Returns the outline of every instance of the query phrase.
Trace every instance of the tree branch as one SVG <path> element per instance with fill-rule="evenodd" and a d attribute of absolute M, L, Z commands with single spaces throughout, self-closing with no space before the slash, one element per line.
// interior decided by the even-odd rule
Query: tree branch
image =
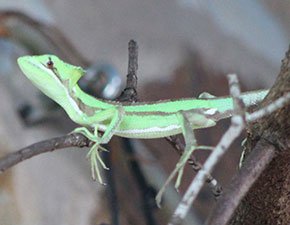
<path fill-rule="evenodd" d="M 29 146 L 12 153 L 8 154 L 7 156 L 0 159 L 0 171 L 1 173 L 20 162 L 25 160 L 42 153 L 48 152 L 70 147 L 88 147 L 90 146 L 92 142 L 84 136 L 81 134 L 75 133 L 64 136 L 54 138 L 47 140 L 38 142 Z"/>
<path fill-rule="evenodd" d="M 275 147 L 264 140 L 261 140 L 256 146 L 251 155 L 247 159 L 243 164 L 243 167 L 239 170 L 238 174 L 234 176 L 228 187 L 224 190 L 224 194 L 220 198 L 211 214 L 207 220 L 206 225 L 226 225 L 229 221 L 237 207 L 250 188 L 264 170 L 272 160 L 275 155 Z"/>
<path fill-rule="evenodd" d="M 35 54 L 41 54 L 41 52 L 51 52 L 53 48 L 53 50 L 57 52 L 59 56 L 67 59 L 67 61 L 73 64 L 77 64 L 83 67 L 87 67 L 90 63 L 74 46 L 57 27 L 40 22 L 27 15 L 20 11 L 14 10 L 0 10 L 0 24 L 7 28 L 7 36 L 19 42 L 28 49 L 33 49 Z M 16 20 L 16 24 L 18 24 L 15 29 L 15 23 L 10 23 L 9 20 Z M 26 31 L 27 27 L 29 27 L 29 32 Z M 47 42 L 44 46 L 43 41 Z M 40 34 L 41 38 L 37 38 Z"/>

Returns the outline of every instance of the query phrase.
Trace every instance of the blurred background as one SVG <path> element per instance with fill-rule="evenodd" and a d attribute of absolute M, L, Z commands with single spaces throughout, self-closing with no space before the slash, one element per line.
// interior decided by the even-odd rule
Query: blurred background
<path fill-rule="evenodd" d="M 279 71 L 280 63 L 288 47 L 290 35 L 289 21 L 290 2 L 281 0 L 272 1 L 242 0 L 231 1 L 187 0 L 157 1 L 125 0 L 121 1 L 93 0 L 0 0 L 0 157 L 38 141 L 66 134 L 76 127 L 67 117 L 64 112 L 32 86 L 20 71 L 16 63 L 18 56 L 49 53 L 57 55 L 65 61 L 89 69 L 80 82 L 81 87 L 95 96 L 108 99 L 116 98 L 124 86 L 127 72 L 129 40 L 134 39 L 139 45 L 138 92 L 140 101 L 150 101 L 170 98 L 195 97 L 204 91 L 219 96 L 228 94 L 228 87 L 226 77 L 227 73 L 237 73 L 244 91 L 271 87 Z M 89 163 L 86 159 L 87 149 L 69 149 L 43 154 L 23 162 L 0 175 L 0 225 L 44 225 L 57 224 L 61 225 L 124 224 L 166 224 L 184 191 L 196 173 L 190 167 L 186 168 L 180 191 L 176 192 L 171 186 L 165 194 L 162 208 L 158 210 L 154 204 L 155 195 L 180 157 L 164 139 L 142 141 L 138 140 L 129 141 L 113 138 L 108 147 L 111 151 L 102 155 L 111 169 L 104 174 L 108 185 L 102 186 L 90 179 Z M 232 176 L 237 170 L 241 149 L 241 137 L 218 165 L 213 175 L 224 188 Z M 205 186 L 184 224 L 202 224 L 215 202 L 210 189 Z M 230 122 L 225 120 L 213 128 L 197 131 L 198 143 L 204 145 L 215 145 Z M 204 161 L 209 152 L 196 151 L 195 155 L 200 162 Z"/>

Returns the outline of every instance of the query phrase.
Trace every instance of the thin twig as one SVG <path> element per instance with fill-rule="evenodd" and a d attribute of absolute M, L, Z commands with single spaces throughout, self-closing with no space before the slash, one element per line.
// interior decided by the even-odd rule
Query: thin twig
<path fill-rule="evenodd" d="M 136 75 L 138 67 L 138 47 L 137 43 L 133 40 L 130 40 L 128 49 L 129 51 L 128 70 L 127 78 L 126 87 L 117 99 L 118 101 L 125 102 L 134 102 L 138 101 L 137 90 L 137 75 Z"/>
<path fill-rule="evenodd" d="M 129 164 L 131 168 L 130 170 L 134 177 L 139 188 L 138 188 L 141 194 L 142 202 L 142 209 L 146 223 L 152 225 L 156 224 L 156 221 L 154 217 L 153 210 L 155 207 L 155 202 L 154 198 L 156 194 L 156 190 L 149 184 L 140 166 L 138 161 L 134 160 L 129 160 Z M 137 80 L 138 58 L 138 46 L 136 41 L 130 39 L 128 46 L 129 53 L 128 68 L 126 87 L 121 94 L 118 100 L 122 102 L 138 102 L 137 89 Z M 134 159 L 135 150 L 134 149 L 130 139 L 122 138 L 123 145 L 125 146 L 124 149 L 131 159 Z"/>
<path fill-rule="evenodd" d="M 267 115 L 269 115 L 278 109 L 284 106 L 285 106 L 286 103 L 289 102 L 290 98 L 290 93 L 286 93 L 285 95 L 277 99 L 267 106 L 266 106 L 263 108 L 248 115 L 246 115 L 246 121 L 248 122 L 252 122 L 257 120 Z"/>
<path fill-rule="evenodd" d="M 88 147 L 90 146 L 92 142 L 84 136 L 81 134 L 75 133 L 64 136 L 54 138 L 43 141 L 38 142 L 29 146 L 12 153 L 8 154 L 7 156 L 0 159 L 0 171 L 3 172 L 9 168 L 24 160 L 28 159 L 39 154 L 47 152 L 61 149 L 71 147 Z"/>
<path fill-rule="evenodd" d="M 118 101 L 123 102 L 133 102 L 137 101 L 137 80 L 138 58 L 138 45 L 134 40 L 130 40 L 128 44 L 128 68 L 126 84 L 125 88 L 117 99 Z M 112 225 L 119 225 L 119 208 L 117 202 L 117 194 L 115 184 L 113 179 L 112 170 L 109 177 L 111 185 L 108 186 L 108 192 L 113 196 L 110 196 L 111 202 L 111 209 Z M 148 215 L 151 215 L 152 213 L 148 207 L 146 209 L 145 205 L 149 202 L 148 198 L 144 198 L 144 194 L 143 197 L 145 219 L 146 218 L 148 219 Z M 125 149 L 133 153 L 134 149 L 131 145 L 131 141 L 127 139 L 123 138 L 122 139 L 123 144 L 125 145 L 130 149 Z M 135 175 L 134 177 L 138 178 L 143 177 L 143 183 L 147 183 L 147 182 L 140 168 L 138 171 L 132 170 Z M 153 224 L 154 218 L 151 216 L 149 221 Z M 134 162 L 134 166 L 139 167 L 138 162 Z M 140 187 L 140 179 L 137 179 L 137 183 L 138 183 Z M 147 187 L 142 187 L 145 188 Z"/>

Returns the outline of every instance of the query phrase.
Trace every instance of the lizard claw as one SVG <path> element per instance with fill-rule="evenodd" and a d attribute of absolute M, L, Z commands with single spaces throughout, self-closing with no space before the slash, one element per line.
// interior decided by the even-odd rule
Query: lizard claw
<path fill-rule="evenodd" d="M 98 143 L 95 143 L 90 150 L 87 155 L 91 162 L 91 171 L 92 179 L 95 180 L 97 175 L 97 178 L 100 183 L 100 184 L 105 185 L 105 183 L 103 182 L 99 168 L 99 166 L 98 161 L 104 170 L 109 170 L 109 169 L 105 164 L 101 158 L 99 154 L 99 149 L 103 150 L 104 148 L 102 147 L 101 149 Z"/>

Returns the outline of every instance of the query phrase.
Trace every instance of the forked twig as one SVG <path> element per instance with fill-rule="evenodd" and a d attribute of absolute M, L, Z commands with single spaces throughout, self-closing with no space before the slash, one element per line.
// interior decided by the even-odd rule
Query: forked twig
<path fill-rule="evenodd" d="M 230 90 L 230 94 L 234 101 L 234 114 L 231 119 L 231 125 L 230 127 L 223 136 L 218 144 L 214 149 L 206 161 L 203 167 L 203 170 L 200 170 L 195 177 L 184 195 L 181 201 L 177 207 L 170 220 L 169 225 L 176 225 L 180 224 L 187 214 L 193 202 L 196 198 L 203 185 L 206 180 L 207 176 L 212 172 L 213 168 L 229 147 L 234 140 L 239 136 L 244 126 L 243 119 L 243 104 L 241 104 L 241 100 L 239 99 L 240 91 L 237 78 L 235 74 L 228 75 Z"/>
<path fill-rule="evenodd" d="M 230 93 L 234 101 L 234 114 L 231 120 L 232 122 L 230 127 L 223 136 L 218 144 L 206 161 L 202 170 L 200 170 L 190 185 L 183 197 L 182 200 L 176 209 L 168 225 L 175 225 L 180 224 L 185 217 L 207 178 L 205 177 L 212 172 L 213 168 L 235 139 L 238 137 L 245 125 L 244 118 L 243 105 L 238 97 L 240 93 L 236 77 L 235 75 L 229 75 Z M 252 173 L 244 172 L 245 177 L 251 177 L 250 181 L 244 185 L 240 183 L 240 188 L 234 187 L 240 191 L 239 195 L 235 195 L 227 196 L 228 199 L 237 196 L 235 199 L 231 199 L 230 202 L 226 202 L 228 211 L 222 213 L 219 209 L 214 215 L 222 221 L 226 219 L 229 220 L 234 210 L 248 189 L 250 187 L 274 156 L 274 147 L 269 144 L 265 145 L 268 149 L 267 153 L 259 151 L 252 157 L 263 158 L 263 162 L 259 164 L 251 165 L 253 169 Z M 286 105 L 290 98 L 290 93 L 287 93 L 267 106 L 251 114 L 246 114 L 245 119 L 247 122 L 251 122 L 261 118 L 270 114 L 276 110 Z M 225 223 L 217 223 L 217 220 L 212 220 L 207 224 L 227 224 Z M 224 216 L 226 212 L 227 217 Z M 231 205 L 231 208 L 227 205 Z"/>

